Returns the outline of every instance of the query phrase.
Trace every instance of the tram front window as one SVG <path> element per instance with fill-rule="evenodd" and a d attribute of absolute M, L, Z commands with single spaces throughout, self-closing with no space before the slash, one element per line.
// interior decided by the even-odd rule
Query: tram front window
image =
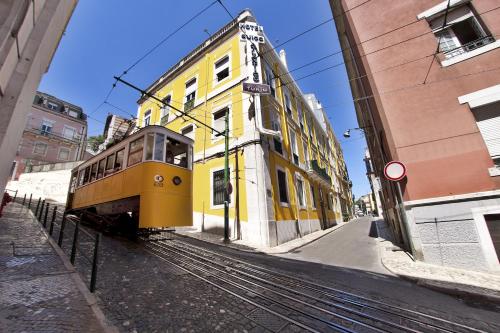
<path fill-rule="evenodd" d="M 172 138 L 167 138 L 166 159 L 164 160 L 168 163 L 182 167 L 188 168 L 189 148 L 187 144 L 180 142 Z"/>
<path fill-rule="evenodd" d="M 154 160 L 161 161 L 163 161 L 163 153 L 165 142 L 165 136 L 164 134 L 156 133 L 155 137 L 154 156 Z"/>
<path fill-rule="evenodd" d="M 154 139 L 154 133 L 148 133 L 146 136 L 146 146 L 145 150 L 146 150 L 145 156 L 145 160 L 152 160 L 153 158 Z"/>

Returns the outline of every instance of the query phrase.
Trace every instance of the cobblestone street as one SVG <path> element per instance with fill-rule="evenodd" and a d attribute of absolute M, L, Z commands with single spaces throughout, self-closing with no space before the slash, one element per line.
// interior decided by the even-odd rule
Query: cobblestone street
<path fill-rule="evenodd" d="M 0 227 L 2 231 L 0 235 L 0 331 L 5 332 L 101 332 L 102 328 L 97 319 L 73 280 L 72 272 L 67 269 L 46 238 L 38 222 L 28 219 L 26 211 L 20 212 L 20 205 L 10 204 L 4 210 L 4 215 L 0 220 Z"/>
<path fill-rule="evenodd" d="M 465 325 L 487 332 L 496 332 L 500 330 L 499 304 L 479 303 L 447 295 L 421 287 L 393 276 L 357 269 L 291 259 L 225 247 L 174 234 L 164 234 L 159 242 L 131 241 L 119 236 L 104 235 L 102 239 L 95 296 L 107 322 L 122 332 L 291 332 L 308 331 L 314 323 L 305 315 L 314 307 L 328 313 L 316 312 L 316 318 L 324 318 L 326 326 L 318 326 L 320 331 L 337 331 L 334 317 L 344 314 L 343 308 L 331 303 L 338 309 L 333 312 L 326 311 L 320 300 L 302 296 L 283 301 L 275 297 L 268 298 L 275 290 L 267 290 L 276 277 L 270 274 L 265 284 L 252 286 L 253 282 L 243 283 L 235 289 L 230 285 L 242 280 L 238 270 L 256 267 L 300 282 L 295 291 L 311 294 L 306 288 L 308 284 L 352 294 L 348 299 L 360 297 L 369 300 L 443 319 L 453 325 Z M 1 325 L 14 332 L 31 331 L 96 332 L 102 330 L 91 313 L 72 283 L 68 272 L 54 253 L 38 224 L 18 218 L 19 213 L 9 211 L 1 221 L 6 231 L 0 239 L 2 277 L 0 281 Z M 75 267 L 88 287 L 90 279 L 89 259 L 93 249 L 91 240 L 96 231 L 84 226 L 80 231 Z M 61 250 L 70 256 L 74 223 L 66 223 Z M 53 226 L 53 238 L 59 238 L 60 215 Z M 349 326 L 355 331 L 372 331 L 365 326 Z M 157 245 L 172 249 L 171 253 L 159 251 Z M 205 273 L 200 273 L 208 266 L 201 258 L 212 264 Z M 225 270 L 218 272 L 216 266 L 222 264 Z M 226 274 L 229 279 L 226 284 L 221 284 Z M 290 300 L 307 303 L 298 306 Z M 389 318 L 379 316 L 381 324 Z M 181 260 L 189 258 L 195 265 Z M 215 259 L 218 255 L 225 259 Z"/>

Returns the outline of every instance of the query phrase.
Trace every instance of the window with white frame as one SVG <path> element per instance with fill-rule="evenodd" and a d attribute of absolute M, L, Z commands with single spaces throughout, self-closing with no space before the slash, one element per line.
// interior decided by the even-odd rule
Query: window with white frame
<path fill-rule="evenodd" d="M 170 108 L 168 105 L 170 105 L 171 101 L 171 95 L 167 95 L 163 100 L 164 103 L 160 111 L 160 125 L 162 125 L 162 126 L 168 123 L 169 114 Z"/>
<path fill-rule="evenodd" d="M 274 77 L 274 75 L 270 67 L 268 66 L 267 65 L 265 69 L 266 81 L 267 83 L 270 87 L 271 95 L 274 97 L 276 97 L 276 83 Z"/>
<path fill-rule="evenodd" d="M 474 115 L 478 127 L 486 145 L 489 153 L 494 163 L 498 167 L 500 167 L 500 101 L 471 109 Z"/>
<path fill-rule="evenodd" d="M 52 102 L 48 102 L 47 105 L 47 107 L 51 110 L 56 111 L 58 109 L 58 105 L 57 104 Z"/>
<path fill-rule="evenodd" d="M 33 152 L 34 154 L 41 155 L 45 156 L 47 152 L 48 148 L 48 146 L 46 143 L 42 142 L 35 142 Z"/>
<path fill-rule="evenodd" d="M 214 112 L 213 111 L 212 118 L 212 127 L 218 131 L 219 132 L 224 133 L 225 129 L 225 123 L 226 113 L 229 113 L 229 107 L 225 107 L 221 109 Z M 224 137 L 220 135 L 216 135 L 219 134 L 214 132 L 212 135 L 213 140 L 214 139 L 220 139 Z"/>
<path fill-rule="evenodd" d="M 74 118 L 78 118 L 79 114 L 77 111 L 70 109 L 68 111 L 68 115 Z"/>
<path fill-rule="evenodd" d="M 151 121 L 151 110 L 147 110 L 144 114 L 144 119 L 143 124 L 144 122 L 144 127 L 147 126 L 149 126 Z"/>
<path fill-rule="evenodd" d="M 281 132 L 281 121 L 280 116 L 277 111 L 273 110 L 270 110 L 270 114 L 269 112 L 271 123 L 271 129 L 274 131 L 282 133 Z M 274 136 L 273 139 L 274 150 L 283 156 L 282 140 L 278 137 Z"/>
<path fill-rule="evenodd" d="M 194 140 L 195 137 L 194 126 L 195 125 L 191 124 L 181 129 L 181 134 Z"/>
<path fill-rule="evenodd" d="M 229 55 L 227 55 L 222 58 L 218 60 L 214 63 L 214 71 L 215 79 L 217 83 L 220 82 L 229 77 L 230 66 Z"/>
<path fill-rule="evenodd" d="M 61 147 L 62 148 L 59 148 L 58 156 L 58 160 L 67 161 L 69 160 L 70 154 L 70 149 Z"/>
<path fill-rule="evenodd" d="M 328 209 L 333 211 L 333 198 L 334 198 L 332 193 L 329 193 L 328 198 Z"/>
<path fill-rule="evenodd" d="M 311 203 L 313 208 L 316 208 L 316 197 L 315 193 L 314 186 L 311 182 L 310 186 L 311 198 Z"/>
<path fill-rule="evenodd" d="M 43 119 L 42 122 L 40 131 L 42 135 L 49 135 L 52 131 L 54 123 L 54 121 L 47 120 Z"/>
<path fill-rule="evenodd" d="M 291 127 L 290 132 L 290 138 L 291 150 L 293 158 L 293 163 L 297 165 L 299 164 L 299 158 L 297 140 L 296 135 L 294 130 Z"/>
<path fill-rule="evenodd" d="M 63 137 L 67 138 L 68 139 L 73 139 L 75 138 L 76 130 L 75 128 L 65 125 L 63 129 Z"/>
<path fill-rule="evenodd" d="M 197 81 L 196 77 L 187 81 L 185 85 L 186 90 L 185 93 L 185 100 L 184 111 L 188 111 L 192 109 L 194 106 L 194 104 L 196 96 L 197 85 Z"/>
<path fill-rule="evenodd" d="M 297 191 L 298 203 L 300 208 L 306 208 L 305 191 L 305 187 L 303 178 L 301 176 L 297 176 L 296 179 Z"/>
<path fill-rule="evenodd" d="M 303 144 L 304 156 L 304 160 L 307 168 L 309 166 L 309 162 L 310 162 L 309 158 L 308 145 L 306 140 L 304 140 Z"/>
<path fill-rule="evenodd" d="M 301 102 L 299 98 L 297 98 L 296 103 L 297 107 L 298 117 L 299 123 L 302 130 L 304 129 L 304 123 L 302 110 L 302 106 Z"/>
<path fill-rule="evenodd" d="M 226 193 L 224 178 L 224 169 L 219 169 L 221 170 L 213 171 L 212 176 L 212 206 L 216 206 L 223 205 L 225 201 L 225 197 Z M 232 202 L 231 201 L 231 197 L 229 194 L 229 199 L 228 203 Z M 230 176 L 230 170 L 232 169 L 228 168 L 228 173 Z"/>
<path fill-rule="evenodd" d="M 291 103 L 290 94 L 287 88 L 285 87 L 283 87 L 285 103 L 285 107 L 287 112 L 291 115 L 292 113 L 292 108 Z"/>
<path fill-rule="evenodd" d="M 455 7 L 451 7 L 446 15 L 446 6 L 442 11 L 427 18 L 428 22 L 436 37 L 439 43 L 440 52 L 443 52 L 446 58 L 451 58 L 463 54 L 491 43 L 495 41 L 479 17 L 474 11 L 470 3 Z M 446 24 L 444 21 L 446 16 Z"/>
<path fill-rule="evenodd" d="M 288 204 L 288 196 L 287 179 L 285 170 L 277 169 L 277 179 L 278 185 L 279 197 L 280 203 L 284 204 Z"/>

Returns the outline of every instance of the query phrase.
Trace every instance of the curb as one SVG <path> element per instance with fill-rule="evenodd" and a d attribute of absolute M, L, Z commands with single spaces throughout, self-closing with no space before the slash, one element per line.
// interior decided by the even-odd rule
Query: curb
<path fill-rule="evenodd" d="M 59 247 L 55 241 L 50 237 L 45 229 L 41 226 L 39 221 L 33 214 L 31 210 L 28 210 L 29 217 L 33 220 L 39 225 L 41 230 L 54 250 L 62 261 L 66 269 L 67 269 L 77 288 L 83 296 L 88 305 L 91 309 L 100 325 L 105 333 L 115 333 L 119 332 L 117 328 L 113 325 L 109 324 L 104 314 L 98 305 L 96 296 L 91 293 L 82 279 L 79 274 L 69 260 L 64 252 Z M 24 208 L 22 205 L 21 207 L 23 210 Z"/>
<path fill-rule="evenodd" d="M 481 301 L 485 301 L 500 304 L 500 296 L 491 295 L 492 292 L 500 293 L 498 291 L 486 288 L 448 281 L 440 280 L 433 280 L 399 273 L 393 270 L 390 266 L 385 263 L 381 244 L 379 242 L 379 251 L 382 265 L 390 272 L 396 276 L 409 281 L 413 282 L 418 285 L 426 288 L 458 297 Z M 376 222 L 377 235 L 379 235 L 379 230 L 378 224 Z M 382 240 L 379 236 L 380 241 L 382 242 Z"/>
<path fill-rule="evenodd" d="M 285 254 L 307 245 L 311 243 L 320 239 L 336 230 L 341 228 L 351 222 L 344 222 L 331 227 L 327 231 L 322 234 L 296 246 L 289 249 L 276 252 L 270 251 L 266 251 L 260 250 L 256 248 L 252 249 L 245 249 L 234 246 L 233 247 L 231 243 L 227 244 L 209 241 L 211 240 L 201 239 L 191 236 L 187 233 L 183 234 L 175 234 L 183 237 L 193 239 L 200 241 L 233 249 L 244 252 L 251 253 L 257 253 L 270 255 L 279 254 Z M 277 245 L 282 246 L 288 242 Z M 314 234 L 311 233 L 307 235 Z M 272 247 L 268 249 L 273 249 Z M 291 240 L 291 242 L 295 240 Z"/>

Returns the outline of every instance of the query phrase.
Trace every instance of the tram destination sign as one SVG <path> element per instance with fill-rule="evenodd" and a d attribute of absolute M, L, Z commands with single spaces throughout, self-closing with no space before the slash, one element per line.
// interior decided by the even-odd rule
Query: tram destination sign
<path fill-rule="evenodd" d="M 243 92 L 254 94 L 266 94 L 266 95 L 271 93 L 270 88 L 270 86 L 265 84 L 251 83 L 243 82 Z"/>

